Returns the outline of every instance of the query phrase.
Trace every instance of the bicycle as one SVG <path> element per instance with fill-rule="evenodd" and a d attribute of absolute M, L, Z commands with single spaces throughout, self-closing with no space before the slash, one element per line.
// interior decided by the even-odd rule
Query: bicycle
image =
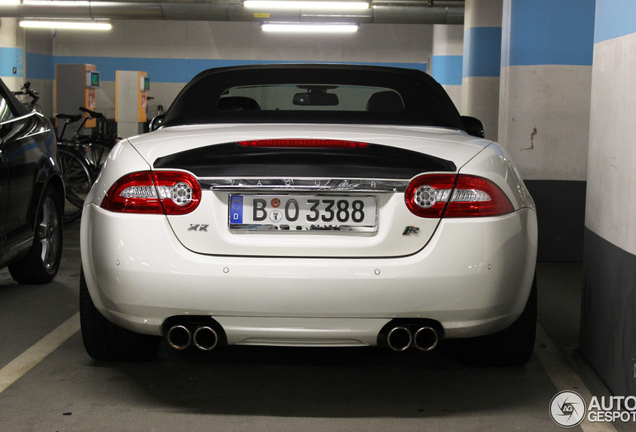
<path fill-rule="evenodd" d="M 26 106 L 29 111 L 34 110 L 39 113 L 42 113 L 42 108 L 36 103 L 39 99 L 39 94 L 35 91 L 30 88 L 31 84 L 27 81 L 20 89 L 20 91 L 11 92 L 19 99 L 22 104 Z M 19 97 L 23 95 L 25 97 Z"/>
<path fill-rule="evenodd" d="M 81 215 L 85 199 L 106 160 L 111 149 L 118 142 L 119 137 L 108 135 L 105 130 L 105 118 L 102 114 L 83 107 L 78 108 L 84 114 L 72 115 L 58 113 L 55 117 L 65 122 L 57 139 L 58 143 L 57 160 L 63 175 L 65 186 L 66 198 L 63 222 L 67 223 L 76 219 Z M 87 121 L 93 119 L 98 119 L 98 126 L 92 135 L 82 135 L 81 133 Z M 65 133 L 68 126 L 82 120 L 70 138 L 65 138 Z"/>

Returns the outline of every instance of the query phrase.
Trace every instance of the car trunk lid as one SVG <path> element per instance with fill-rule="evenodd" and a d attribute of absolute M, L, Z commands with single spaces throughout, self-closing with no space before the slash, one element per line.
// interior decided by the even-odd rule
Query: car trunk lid
<path fill-rule="evenodd" d="M 247 133 L 234 133 L 235 140 L 196 146 L 176 153 L 160 155 L 153 160 L 153 170 L 183 170 L 193 173 L 201 184 L 202 196 L 200 205 L 190 214 L 167 217 L 176 236 L 185 247 L 197 253 L 216 255 L 301 257 L 389 257 L 413 254 L 425 247 L 439 223 L 438 218 L 421 218 L 409 211 L 404 201 L 404 192 L 411 179 L 425 173 L 456 173 L 459 166 L 484 147 L 462 143 L 464 134 L 456 134 L 464 151 L 458 151 L 450 140 L 445 140 L 449 155 L 457 155 L 452 159 L 441 157 L 439 135 L 413 134 L 409 131 L 391 134 L 350 133 L 333 133 L 314 126 L 302 131 L 295 125 L 293 131 L 277 131 L 276 138 L 267 135 L 259 137 L 251 130 Z M 159 153 L 155 142 L 148 153 Z M 210 141 L 219 137 L 211 132 Z M 281 145 L 281 139 L 292 144 Z"/>

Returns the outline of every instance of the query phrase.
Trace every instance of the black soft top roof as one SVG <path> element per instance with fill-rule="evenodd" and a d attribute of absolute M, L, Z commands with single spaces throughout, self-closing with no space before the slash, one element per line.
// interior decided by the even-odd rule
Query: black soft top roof
<path fill-rule="evenodd" d="M 464 127 L 460 115 L 443 88 L 431 77 L 422 71 L 378 66 L 329 64 L 272 64 L 268 65 L 225 67 L 206 70 L 193 78 L 179 94 L 167 112 L 162 125 L 167 126 L 212 123 L 316 123 L 361 124 L 430 125 L 460 129 Z M 397 112 L 387 112 L 323 110 L 319 111 L 257 110 L 227 111 L 217 108 L 218 101 L 229 88 L 244 86 L 273 85 L 277 84 L 338 85 L 365 86 L 387 88 L 400 94 L 405 108 Z"/>

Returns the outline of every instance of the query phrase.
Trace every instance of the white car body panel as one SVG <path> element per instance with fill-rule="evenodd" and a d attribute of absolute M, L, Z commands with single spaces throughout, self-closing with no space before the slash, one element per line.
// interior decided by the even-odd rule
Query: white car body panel
<path fill-rule="evenodd" d="M 496 333 L 510 327 L 527 308 L 534 280 L 537 245 L 537 219 L 535 205 L 508 154 L 499 145 L 455 129 L 441 127 L 356 124 L 296 124 L 205 124 L 167 127 L 120 142 L 110 154 L 107 163 L 86 200 L 81 223 L 81 249 L 83 272 L 90 299 L 99 313 L 118 326 L 137 333 L 166 337 L 171 322 L 187 322 L 194 317 L 205 317 L 219 325 L 222 344 L 304 346 L 375 346 L 386 336 L 387 325 L 414 320 L 410 326 L 433 325 L 441 338 L 468 338 Z M 428 170 L 408 178 L 372 178 L 376 182 L 397 181 L 404 187 L 375 192 L 347 190 L 347 195 L 365 194 L 378 196 L 378 228 L 376 232 L 265 232 L 232 230 L 228 224 L 229 190 L 216 187 L 214 181 L 234 178 L 195 178 L 203 188 L 197 209 L 182 215 L 127 213 L 108 210 L 102 206 L 111 187 L 126 174 L 144 171 L 187 171 L 184 164 L 174 168 L 156 168 L 158 159 L 168 159 L 179 153 L 204 149 L 239 141 L 281 139 L 354 141 L 368 143 L 391 153 L 407 150 L 442 160 L 443 171 Z M 422 175 L 441 173 L 458 182 L 461 175 L 486 179 L 500 189 L 510 202 L 497 216 L 424 218 L 412 213 L 405 202 L 405 186 Z M 308 176 L 299 180 L 364 180 L 353 177 L 319 178 Z M 292 181 L 281 193 L 302 194 Z M 247 194 L 260 194 L 259 188 L 250 186 L 240 191 Z M 408 154 L 418 171 L 421 155 Z M 298 165 L 303 169 L 314 166 L 314 159 Z M 373 168 L 385 161 L 376 156 Z M 333 196 L 337 188 L 323 193 Z M 205 230 L 191 229 L 205 224 Z"/>
<path fill-rule="evenodd" d="M 161 325 L 167 317 L 178 315 L 210 315 L 226 329 L 228 343 L 287 345 L 333 345 L 375 345 L 378 329 L 395 317 L 433 318 L 442 324 L 445 338 L 477 336 L 498 331 L 510 325 L 523 310 L 533 280 L 537 224 L 535 211 L 526 208 L 499 218 L 487 218 L 468 224 L 460 220 L 443 220 L 428 247 L 413 256 L 388 259 L 273 258 L 217 257 L 193 253 L 179 244 L 164 216 L 113 214 L 89 203 L 82 217 L 82 260 L 89 290 L 98 310 L 116 324 L 140 333 L 162 335 Z M 457 244 L 467 245 L 458 249 Z"/>

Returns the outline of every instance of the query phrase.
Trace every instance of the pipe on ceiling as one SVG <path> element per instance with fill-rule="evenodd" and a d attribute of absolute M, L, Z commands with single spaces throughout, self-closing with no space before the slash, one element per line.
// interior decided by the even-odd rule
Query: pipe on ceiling
<path fill-rule="evenodd" d="M 246 21 L 324 22 L 374 23 L 393 24 L 464 24 L 464 1 L 402 0 L 382 0 L 374 2 L 372 7 L 364 11 L 330 13 L 326 11 L 315 11 L 303 9 L 289 10 L 271 10 L 245 9 L 240 1 L 229 2 L 189 3 L 168 3 L 97 1 L 90 0 L 78 2 L 71 1 L 55 2 L 51 5 L 41 2 L 33 4 L 0 5 L 0 17 L 6 17 L 35 19 L 39 18 L 52 19 L 97 19 L 126 20 L 174 20 L 197 21 Z"/>

